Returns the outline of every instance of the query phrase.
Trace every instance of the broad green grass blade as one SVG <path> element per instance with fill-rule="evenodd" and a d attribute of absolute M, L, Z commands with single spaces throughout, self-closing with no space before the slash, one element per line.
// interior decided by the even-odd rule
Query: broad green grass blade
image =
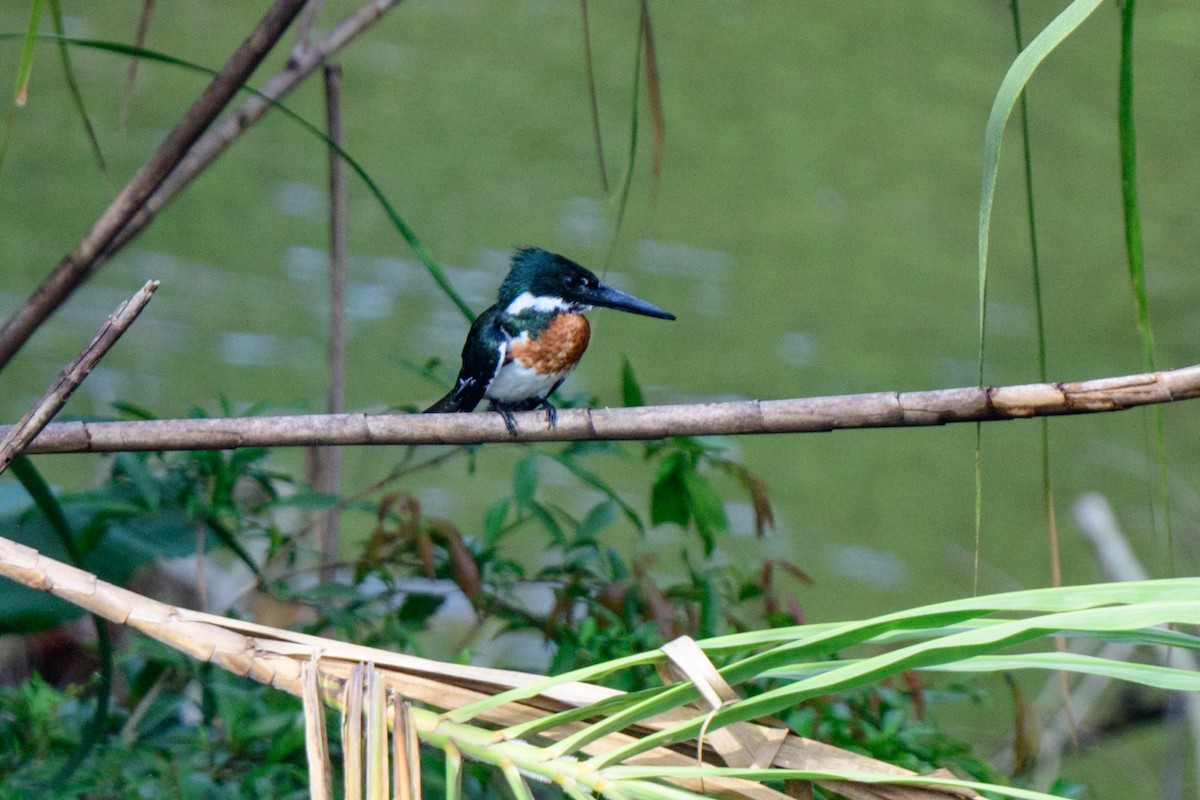
<path fill-rule="evenodd" d="M 921 668 L 928 672 L 997 673 L 1030 669 L 1073 672 L 1096 675 L 1169 690 L 1188 691 L 1200 691 L 1200 673 L 1192 671 L 1154 665 L 1124 662 L 1090 655 L 1054 651 L 1011 655 L 995 655 L 979 656 Z M 860 663 L 862 659 L 815 662 L 767 671 L 761 677 L 776 680 L 802 680 L 849 663 Z"/>
<path fill-rule="evenodd" d="M 106 178 L 110 177 L 95 131 L 87 111 L 71 60 L 68 47 L 60 38 L 57 43 L 66 82 L 93 153 L 94 158 L 100 171 Z M 58 37 L 65 37 L 61 8 L 58 0 L 48 0 L 55 31 Z"/>
<path fill-rule="evenodd" d="M 687 722 L 657 732 L 591 760 L 596 769 L 619 762 L 651 748 L 694 738 L 706 723 L 711 730 L 733 722 L 755 719 L 773 714 L 815 696 L 842 691 L 867 684 L 907 670 L 949 663 L 981 655 L 1067 629 L 1099 632 L 1120 631 L 1171 624 L 1200 624 L 1200 599 L 1179 601 L 1163 600 L 1124 606 L 1092 608 L 1041 615 L 919 643 L 857 661 L 726 706 L 711 717 L 698 716 Z M 607 729 L 607 722 L 592 728 Z M 558 746 L 549 749 L 558 752 Z"/>
<path fill-rule="evenodd" d="M 360 164 L 343 148 L 329 139 L 323 131 L 284 105 L 249 87 L 242 88 L 263 100 L 321 140 L 342 158 L 364 183 L 379 203 L 394 226 L 412 250 L 421 260 L 432 278 L 469 321 L 474 319 L 474 312 L 449 281 L 444 272 L 415 233 L 399 214 L 378 185 Z M 80 39 L 69 37 L 43 35 L 37 38 L 59 41 L 67 45 L 89 48 L 184 68 L 211 76 L 217 74 L 214 70 L 159 52 L 114 42 Z M 15 36 L 11 34 L 0 34 L 0 42 L 12 40 Z"/>
<path fill-rule="evenodd" d="M 999 88 L 986 124 L 978 238 L 978 297 L 979 307 L 978 382 L 983 385 L 984 353 L 984 338 L 986 314 L 986 284 L 990 227 L 1003 133 L 1017 100 L 1034 72 L 1044 59 L 1091 14 L 1102 5 L 1103 0 L 1075 0 L 1046 26 L 1012 63 Z"/>
<path fill-rule="evenodd" d="M 997 672 L 1027 669 L 1073 672 L 1100 676 L 1172 691 L 1200 691 L 1200 672 L 1148 664 L 1118 661 L 1089 655 L 1058 652 L 1043 652 L 1006 656 L 981 656 L 930 667 L 930 671 L 957 672 Z"/>
<path fill-rule="evenodd" d="M 720 672 L 732 685 L 754 677 L 767 670 L 834 653 L 849 646 L 910 635 L 921 629 L 941 630 L 952 625 L 955 632 L 1005 624 L 968 625 L 967 621 L 993 613 L 1014 612 L 1048 614 L 1115 605 L 1169 601 L 1177 597 L 1200 597 L 1200 578 L 1184 578 L 1037 589 L 961 599 L 910 609 L 860 621 L 799 626 L 718 637 L 698 642 L 709 656 L 729 655 L 769 645 L 773 648 L 724 667 Z M 510 702 L 522 701 L 562 684 L 578 681 L 594 681 L 627 668 L 658 663 L 666 659 L 660 651 L 650 651 L 579 669 L 501 693 L 446 713 L 446 719 L 460 724 L 483 712 Z M 613 715 L 612 730 L 617 730 L 640 719 L 677 706 L 689 689 L 689 684 L 679 684 L 624 715 Z M 1184 636 L 1171 642 L 1186 646 L 1195 643 L 1195 637 Z M 1129 633 L 1119 631 L 1105 638 L 1125 638 Z"/>
<path fill-rule="evenodd" d="M 864 621 L 847 623 L 732 663 L 719 671 L 732 686 L 798 660 L 827 656 L 881 634 L 897 630 L 953 624 L 975 616 L 1001 611 L 1040 611 L 1041 627 L 1024 620 L 967 630 L 930 642 L 923 642 L 863 661 L 867 665 L 861 673 L 854 667 L 844 667 L 725 708 L 712 721 L 717 725 L 769 715 L 810 695 L 846 689 L 908 669 L 986 653 L 1045 634 L 1046 628 L 1099 631 L 1114 630 L 1093 623 L 1075 628 L 1070 614 L 1100 613 L 1100 619 L 1117 619 L 1119 611 L 1171 603 L 1177 597 L 1200 597 L 1196 578 L 1036 590 L 960 600 L 891 614 Z M 546 748 L 557 755 L 565 755 L 602 736 L 695 700 L 698 693 L 691 684 L 679 683 Z M 625 758 L 643 749 L 697 735 L 703 717 L 697 717 L 689 723 L 646 738 L 610 755 Z M 1200 601 L 1194 609 L 1200 615 Z"/>

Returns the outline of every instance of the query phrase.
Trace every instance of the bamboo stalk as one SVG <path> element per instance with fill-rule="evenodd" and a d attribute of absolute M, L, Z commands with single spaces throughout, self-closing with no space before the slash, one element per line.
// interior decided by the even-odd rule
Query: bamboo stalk
<path fill-rule="evenodd" d="M 1074 382 L 962 388 L 914 392 L 887 392 L 810 398 L 617 408 L 560 410 L 556 428 L 548 428 L 543 411 L 517 413 L 518 431 L 510 435 L 498 414 L 349 414 L 243 418 L 57 423 L 48 426 L 28 447 L 28 453 L 59 453 L 217 449 L 328 445 L 411 445 L 594 440 L 642 440 L 678 436 L 824 432 L 842 429 L 934 426 L 952 423 L 1009 420 L 1045 416 L 1110 412 L 1147 405 L 1190 399 L 1200 396 L 1200 365 L 1175 370 Z"/>

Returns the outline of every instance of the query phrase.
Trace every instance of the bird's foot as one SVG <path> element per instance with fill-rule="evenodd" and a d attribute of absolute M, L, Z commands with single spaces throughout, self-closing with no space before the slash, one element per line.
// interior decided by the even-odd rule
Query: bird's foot
<path fill-rule="evenodd" d="M 555 406 L 550 403 L 548 399 L 542 398 L 537 405 L 545 409 L 547 414 L 548 426 L 550 429 L 554 429 L 557 424 L 557 411 Z"/>
<path fill-rule="evenodd" d="M 516 435 L 517 431 L 515 419 L 512 408 L 506 405 L 493 402 L 490 403 L 490 410 L 500 414 L 510 435 Z"/>

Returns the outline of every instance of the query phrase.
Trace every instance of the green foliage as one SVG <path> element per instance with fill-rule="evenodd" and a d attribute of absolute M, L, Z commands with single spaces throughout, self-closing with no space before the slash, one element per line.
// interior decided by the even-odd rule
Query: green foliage
<path fill-rule="evenodd" d="M 221 546 L 254 569 L 258 568 L 244 546 L 248 536 L 265 533 L 270 523 L 263 513 L 269 503 L 277 499 L 276 487 L 283 478 L 263 465 L 268 452 L 260 448 L 231 451 L 201 451 L 169 454 L 121 453 L 108 462 L 108 472 L 96 490 L 58 495 L 30 480 L 22 480 L 36 503 L 16 504 L 0 516 L 0 528 L 7 536 L 64 562 L 78 559 L 82 566 L 109 582 L 122 585 L 143 565 L 154 559 L 183 556 Z M 0 606 L 6 609 L 0 621 L 0 633 L 28 633 L 52 627 L 82 615 L 78 608 L 45 594 L 7 581 L 0 582 Z"/>
<path fill-rule="evenodd" d="M 151 559 L 195 553 L 199 537 L 206 549 L 252 562 L 265 593 L 299 610 L 309 630 L 369 645 L 419 652 L 451 593 L 468 600 L 476 629 L 541 636 L 550 673 L 562 673 L 649 651 L 682 634 L 700 639 L 800 620 L 800 602 L 778 576 L 809 581 L 799 566 L 769 559 L 758 568 L 726 566 L 718 556 L 731 529 L 721 492 L 733 489 L 750 496 L 758 535 L 773 523 L 766 482 L 733 458 L 721 440 L 678 438 L 634 445 L 576 443 L 528 450 L 515 464 L 508 493 L 494 500 L 479 520 L 449 520 L 427 514 L 412 493 L 389 489 L 375 501 L 341 501 L 309 491 L 292 492 L 292 479 L 272 469 L 264 450 L 117 455 L 97 490 L 53 496 L 87 567 L 118 583 Z M 34 791 L 76 757 L 61 796 L 122 797 L 137 780 L 141 797 L 291 796 L 305 787 L 302 722 L 296 701 L 139 640 L 120 649 L 121 693 L 102 720 L 101 746 L 90 752 L 80 748 L 79 733 L 95 685 L 56 689 L 36 680 L 0 694 L 0 742 L 11 759 L 0 771 L 0 791 Z M 810 697 L 794 707 L 787 720 L 797 731 L 906 764 L 978 766 L 965 747 L 922 721 L 923 692 L 859 686 L 847 694 Z M 350 552 L 346 577 L 325 584 L 295 578 L 310 573 L 302 515 L 278 516 L 295 521 L 282 529 L 272 512 L 285 507 L 310 514 L 327 512 L 337 502 L 348 514 L 370 513 L 373 529 Z M 64 547 L 44 509 L 9 501 L 6 515 L 22 540 L 55 556 Z M 623 497 L 605 478 L 615 468 L 646 467 L 651 478 L 645 504 Z M 58 623 L 74 612 L 64 607 L 36 614 L 31 604 L 45 595 L 30 592 L 5 623 L 34 628 Z M 674 527 L 680 552 L 638 556 L 629 543 L 660 526 Z M 601 678 L 617 688 L 635 691 L 660 686 L 658 673 L 644 664 Z M 465 776 L 482 797 L 501 793 L 502 778 L 468 762 Z M 770 692 L 780 679 L 776 677 L 741 684 L 748 697 Z M 633 370 L 626 364 L 621 379 L 630 401 L 641 397 Z M 465 481 L 475 473 L 471 449 L 457 450 L 468 457 Z M 578 510 L 563 505 L 565 495 L 584 499 Z M 459 658 L 469 658 L 474 643 L 465 639 Z M 561 490 L 563 479 L 577 484 L 574 493 Z M 129 407 L 124 413 L 147 417 L 147 412 Z"/>
<path fill-rule="evenodd" d="M 129 697 L 109 714 L 106 723 L 107 744 L 95 750 L 66 776 L 59 772 L 76 751 L 90 712 L 84 698 L 88 687 L 53 688 L 36 676 L 18 686 L 0 688 L 0 793 L 7 797 L 87 798 L 94 800 L 191 798 L 215 800 L 252 797 L 307 798 L 303 721 L 297 699 L 186 659 L 155 644 L 138 639 L 125 646 L 119 665 L 129 689 Z"/>
<path fill-rule="evenodd" d="M 995 768 L 973 755 L 966 744 L 951 737 L 923 717 L 925 691 L 915 673 L 908 673 L 904 690 L 885 685 L 875 688 L 859 689 L 819 698 L 802 704 L 785 716 L 784 721 L 800 735 L 822 741 L 918 772 L 928 772 L 940 767 L 950 767 L 975 779 L 1003 783 L 1004 779 Z M 936 694 L 941 702 L 978 702 L 978 697 L 967 691 L 952 687 Z"/>

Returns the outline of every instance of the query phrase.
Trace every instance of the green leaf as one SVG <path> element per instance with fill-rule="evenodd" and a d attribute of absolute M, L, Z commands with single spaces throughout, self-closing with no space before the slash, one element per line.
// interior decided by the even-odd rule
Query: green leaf
<path fill-rule="evenodd" d="M 604 528 L 613 522 L 616 516 L 615 503 L 609 499 L 594 506 L 576 528 L 576 543 L 592 540 Z"/>
<path fill-rule="evenodd" d="M 135 489 L 145 508 L 155 512 L 159 509 L 161 500 L 161 492 L 158 482 L 148 468 L 143 453 L 117 453 L 114 459 L 113 470 L 114 478 L 124 475 Z"/>
<path fill-rule="evenodd" d="M 114 401 L 111 405 L 123 415 L 132 419 L 149 420 L 157 419 L 159 417 L 152 412 L 138 405 L 122 401 Z"/>
<path fill-rule="evenodd" d="M 488 547 L 493 546 L 501 535 L 510 507 L 510 499 L 504 498 L 492 504 L 487 512 L 485 520 L 485 541 Z"/>
<path fill-rule="evenodd" d="M 554 517 L 549 508 L 538 502 L 534 501 L 529 503 L 529 509 L 534 516 L 552 536 L 556 544 L 562 545 L 566 545 L 566 538 L 562 527 Z"/>
<path fill-rule="evenodd" d="M 537 487 L 538 480 L 537 455 L 530 455 L 520 460 L 514 469 L 513 482 L 513 497 L 519 507 L 527 507 L 532 503 Z"/>
<path fill-rule="evenodd" d="M 623 403 L 624 407 L 639 407 L 644 405 L 644 396 L 628 357 L 622 356 L 621 381 Z"/>
<path fill-rule="evenodd" d="M 586 468 L 565 452 L 555 457 L 556 461 L 565 467 L 580 480 L 603 493 L 614 503 L 618 505 L 631 524 L 644 536 L 645 530 L 644 524 L 640 516 L 632 506 L 620 497 L 616 490 L 596 474 Z"/>
<path fill-rule="evenodd" d="M 686 529 L 691 517 L 691 508 L 686 487 L 682 477 L 683 473 L 692 468 L 685 454 L 678 452 L 672 452 L 660 463 L 656 478 L 651 490 L 651 525 L 657 525 L 672 522 Z"/>
<path fill-rule="evenodd" d="M 694 470 L 690 470 L 682 473 L 682 481 L 686 491 L 691 511 L 698 530 L 703 540 L 706 555 L 711 555 L 715 545 L 715 536 L 728 531 L 728 521 L 721 499 L 707 478 Z"/>

